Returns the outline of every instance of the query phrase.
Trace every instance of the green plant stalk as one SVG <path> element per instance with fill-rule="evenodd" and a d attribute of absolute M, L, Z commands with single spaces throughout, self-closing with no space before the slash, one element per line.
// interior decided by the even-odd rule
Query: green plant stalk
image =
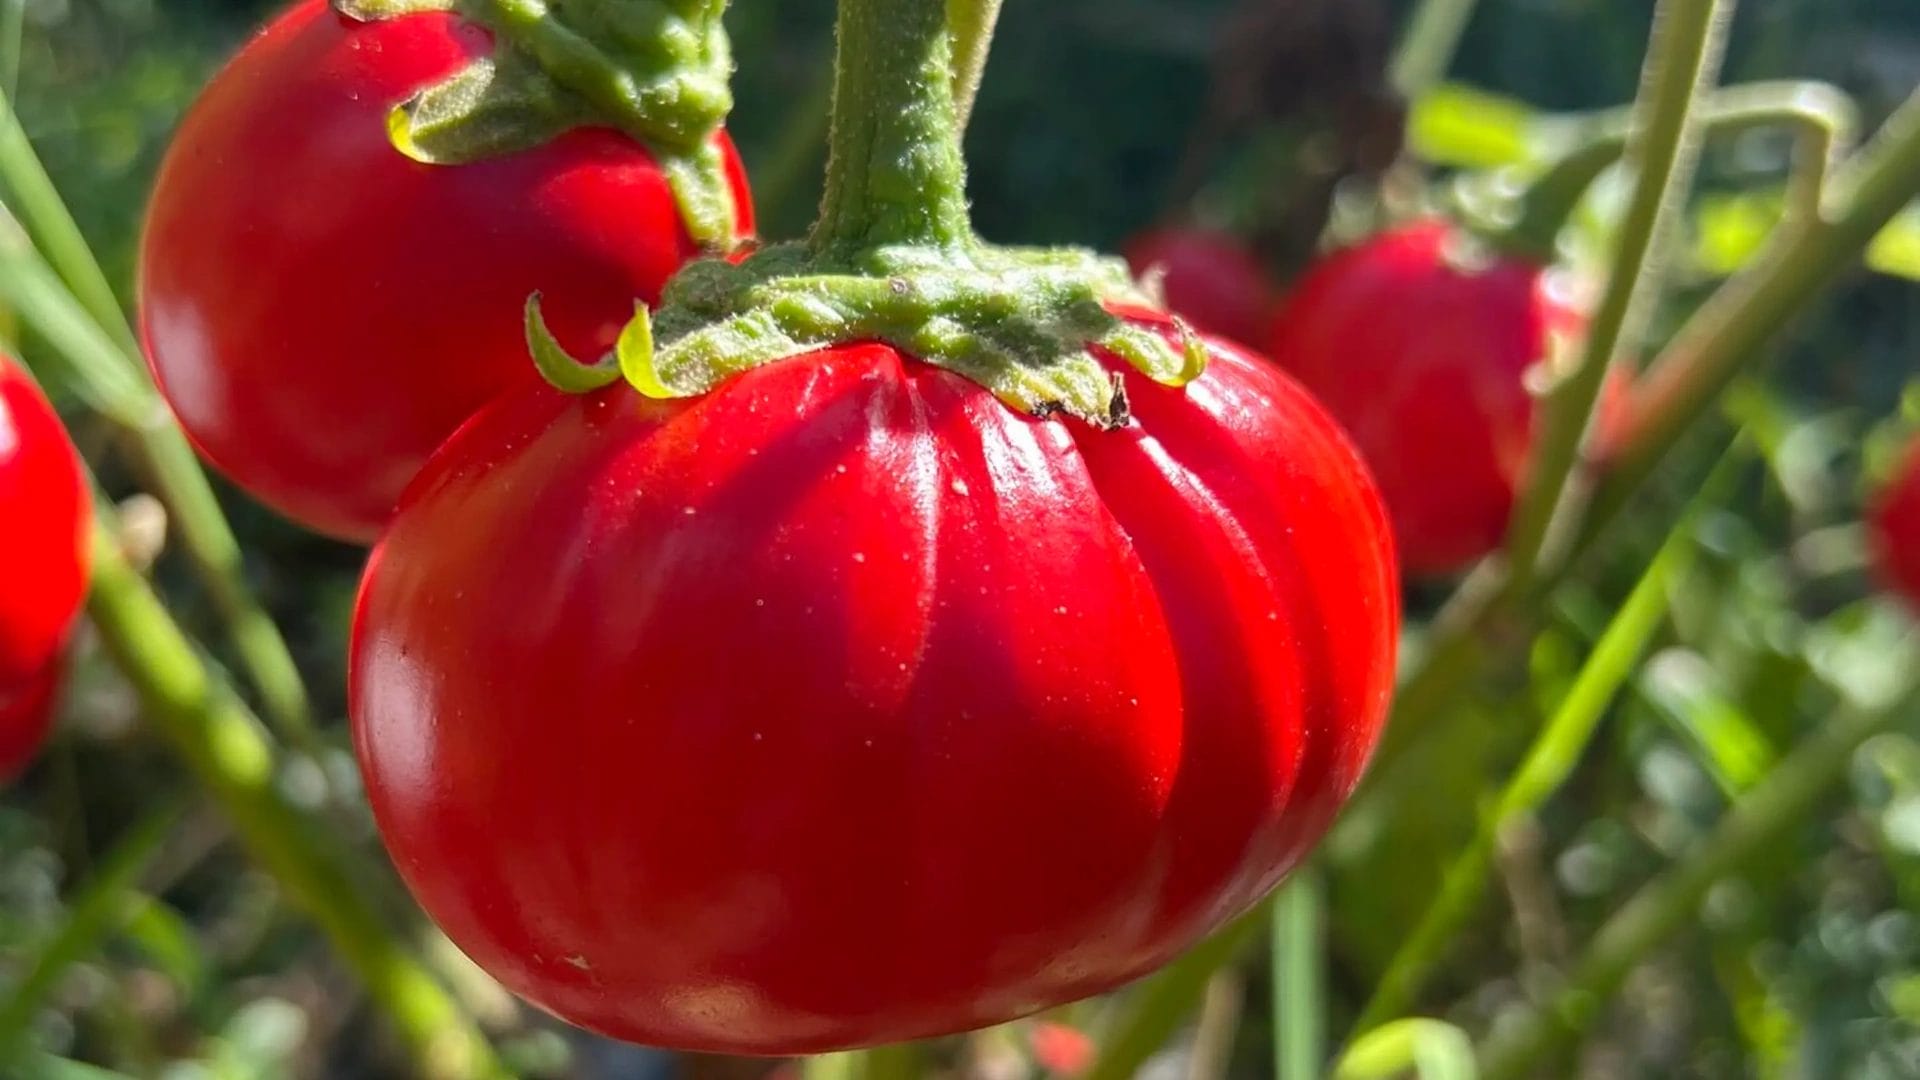
<path fill-rule="evenodd" d="M 1628 421 L 1612 445 L 1602 448 L 1604 475 L 1582 537 L 1589 544 L 1625 506 L 1699 415 L 1708 410 L 1746 365 L 1751 363 L 1856 261 L 1880 231 L 1920 194 L 1920 94 L 1919 90 L 1902 105 L 1874 140 L 1842 173 L 1822 215 L 1787 223 L 1757 263 L 1722 287 L 1681 330 L 1638 383 Z"/>
<path fill-rule="evenodd" d="M 1516 506 L 1505 556 L 1513 574 L 1523 582 L 1533 577 L 1564 509 L 1581 493 L 1579 453 L 1616 350 L 1628 336 L 1632 316 L 1646 317 L 1658 295 L 1658 275 L 1650 273 L 1655 248 L 1669 221 L 1682 209 L 1698 160 L 1696 104 L 1717 79 L 1734 0 L 1660 0 L 1627 156 L 1636 173 L 1635 186 L 1619 237 L 1607 284 L 1575 367 L 1559 376 L 1543 404 L 1544 422 L 1532 451 L 1528 482 Z"/>
<path fill-rule="evenodd" d="M 68 905 L 68 916 L 56 932 L 36 948 L 23 967 L 24 973 L 0 1004 L 0 1060 L 12 1060 L 25 1051 L 22 1039 L 43 1001 L 71 966 L 95 953 L 104 939 L 114 933 L 132 912 L 129 902 L 137 897 L 136 886 L 181 818 L 179 807 L 170 806 L 151 812 L 125 836 L 99 864 Z"/>
<path fill-rule="evenodd" d="M 0 97 L 0 183 L 12 197 L 9 205 L 32 239 L 31 246 L 6 235 L 3 274 L 27 274 L 29 282 L 4 286 L 10 291 L 32 287 L 41 302 L 20 311 L 29 320 L 52 318 L 61 324 L 51 329 L 38 321 L 36 326 L 69 355 L 83 395 L 100 408 L 95 398 L 108 393 L 115 405 L 102 411 L 134 435 L 141 459 L 172 515 L 181 543 L 230 635 L 235 650 L 277 731 L 310 753 L 320 746 L 311 717 L 310 698 L 286 641 L 247 585 L 240 546 L 196 457 L 147 378 L 139 344 L 97 260 L 40 161 L 8 99 Z M 65 304 L 45 272 L 48 267 L 71 294 Z"/>
<path fill-rule="evenodd" d="M 1414 100 L 1436 85 L 1446 76 L 1477 6 L 1477 0 L 1420 0 L 1396 49 L 1389 73 L 1392 87 L 1407 100 Z"/>
<path fill-rule="evenodd" d="M 1856 751 L 1869 740 L 1915 718 L 1920 702 L 1910 686 L 1900 702 L 1886 709 L 1851 712 L 1821 726 L 1747 796 L 1736 802 L 1709 836 L 1662 877 L 1642 888 L 1600 929 L 1564 987 L 1545 1009 L 1533 1009 L 1482 1047 L 1481 1062 L 1486 1080 L 1518 1080 L 1531 1074 L 1570 1039 L 1589 1028 L 1634 969 L 1662 942 L 1691 924 L 1711 886 L 1772 850 L 1816 811 L 1821 799 L 1843 780 Z M 1910 658 L 1916 642 L 1909 639 L 1906 650 Z"/>
<path fill-rule="evenodd" d="M 1309 867 L 1299 870 L 1278 893 L 1271 907 L 1271 942 L 1273 978 L 1273 1024 L 1276 1080 L 1315 1080 L 1323 1075 L 1326 1061 L 1324 886 L 1316 871 Z"/>
<path fill-rule="evenodd" d="M 1080 1080 L 1131 1080 L 1149 1058 L 1162 1049 L 1197 1008 L 1211 976 L 1243 955 L 1264 930 L 1271 916 L 1266 903 L 1204 941 L 1146 981 L 1126 998 L 1122 1012 L 1110 1029 L 1102 1034 L 1100 1056 Z"/>
<path fill-rule="evenodd" d="M 809 240 L 814 252 L 855 254 L 887 245 L 921 246 L 959 257 L 975 243 L 965 195 L 965 174 L 954 95 L 952 40 L 948 32 L 946 0 L 840 0 L 837 25 L 837 51 L 829 159 L 821 215 Z"/>
<path fill-rule="evenodd" d="M 1001 12 L 1002 0 L 948 0 L 948 23 L 952 47 L 953 92 L 956 121 L 962 132 L 967 128 L 984 74 L 993 33 Z"/>
<path fill-rule="evenodd" d="M 1693 552 L 1691 527 L 1702 505 L 1698 501 L 1676 527 L 1603 634 L 1566 695 L 1479 826 L 1469 846 L 1450 864 L 1439 893 L 1395 954 L 1355 1026 L 1356 1037 L 1373 1031 L 1408 1010 L 1480 905 L 1502 830 L 1539 809 L 1565 782 L 1584 755 L 1603 718 L 1666 618 L 1673 587 L 1686 574 Z"/>
<path fill-rule="evenodd" d="M 148 721 L 167 741 L 230 820 L 247 851 L 278 880 L 294 903 L 315 919 L 378 1006 L 393 1020 L 411 1051 L 416 1075 L 437 1080 L 507 1076 L 482 1035 L 441 987 L 382 924 L 345 865 L 345 855 L 282 796 L 275 784 L 276 765 L 273 745 L 230 689 L 214 676 L 143 577 L 126 561 L 115 540 L 113 509 L 103 503 L 98 507 L 92 542 L 95 579 L 87 607 L 104 647 L 134 688 Z"/>

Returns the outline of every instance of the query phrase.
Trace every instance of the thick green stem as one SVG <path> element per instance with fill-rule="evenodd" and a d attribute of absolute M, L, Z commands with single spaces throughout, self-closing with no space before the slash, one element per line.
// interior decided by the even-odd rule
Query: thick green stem
<path fill-rule="evenodd" d="M 829 162 L 821 216 L 810 241 L 815 252 L 851 254 L 887 245 L 924 246 L 958 254 L 971 247 L 973 236 L 965 194 L 965 177 L 954 98 L 952 56 L 945 0 L 841 0 L 838 18 L 838 48 Z"/>
<path fill-rule="evenodd" d="M 1920 194 L 1920 92 L 1916 92 L 1887 123 L 1878 137 L 1842 175 L 1824 214 L 1788 222 L 1763 257 L 1721 289 L 1683 328 L 1639 382 L 1626 424 L 1610 445 L 1601 448 L 1605 475 L 1582 536 L 1590 543 L 1622 509 L 1698 417 L 1708 409 L 1744 367 L 1763 355 L 1767 345 L 1810 307 L 1862 253 L 1878 233 Z"/>
<path fill-rule="evenodd" d="M 1545 401 L 1543 430 L 1533 449 L 1529 483 L 1516 509 L 1506 559 L 1521 581 L 1532 577 L 1551 536 L 1564 531 L 1551 528 L 1578 492 L 1579 452 L 1617 347 L 1629 337 L 1630 317 L 1645 317 L 1658 294 L 1658 275 L 1650 272 L 1654 250 L 1667 222 L 1682 209 L 1697 160 L 1695 105 L 1716 80 L 1734 0 L 1662 0 L 1659 6 L 1642 89 L 1635 111 L 1634 138 L 1627 154 L 1636 175 L 1636 187 L 1622 226 L 1609 279 L 1576 367 L 1562 376 Z"/>
<path fill-rule="evenodd" d="M 1589 1027 L 1635 968 L 1665 940 L 1696 921 L 1699 907 L 1712 887 L 1753 860 L 1766 857 L 1817 810 L 1820 800 L 1842 781 L 1857 749 L 1880 733 L 1912 721 L 1920 703 L 1910 690 L 1899 704 L 1882 710 L 1854 712 L 1822 725 L 1761 784 L 1734 805 L 1707 839 L 1663 876 L 1643 888 L 1602 927 L 1566 985 L 1545 1009 L 1533 1010 L 1485 1045 L 1481 1056 L 1484 1080 L 1515 1080 L 1532 1074 L 1564 1043 Z M 1905 653 L 1911 659 L 1913 641 Z"/>
<path fill-rule="evenodd" d="M 248 852 L 277 879 L 294 903 L 312 916 L 406 1040 L 414 1058 L 414 1074 L 438 1080 L 505 1076 L 483 1037 L 448 994 L 404 948 L 368 904 L 344 853 L 282 795 L 276 782 L 277 765 L 271 743 L 229 688 L 212 674 L 160 600 L 118 549 L 111 507 L 100 506 L 93 539 L 94 581 L 87 608 L 104 646 L 131 683 L 142 704 L 145 718 L 168 742 L 231 821 Z"/>
<path fill-rule="evenodd" d="M 994 30 L 1001 12 L 1002 0 L 947 0 L 949 29 L 953 55 L 952 64 L 956 122 L 963 132 L 967 127 L 984 73 Z"/>

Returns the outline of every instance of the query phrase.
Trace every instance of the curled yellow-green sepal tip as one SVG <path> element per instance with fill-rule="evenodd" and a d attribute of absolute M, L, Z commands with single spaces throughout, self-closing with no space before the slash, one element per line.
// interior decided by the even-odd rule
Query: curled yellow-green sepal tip
<path fill-rule="evenodd" d="M 550 330 L 542 315 L 540 294 L 534 293 L 528 300 L 525 311 L 526 336 L 535 366 L 543 378 L 556 389 L 568 394 L 586 394 L 604 388 L 621 379 L 621 371 L 613 355 L 605 357 L 592 364 L 582 363 L 567 352 Z"/>
<path fill-rule="evenodd" d="M 630 386 L 646 397 L 658 400 L 667 400 L 688 396 L 668 385 L 662 377 L 657 363 L 658 353 L 655 344 L 651 314 L 644 306 L 638 306 L 634 317 L 623 329 L 617 341 L 614 352 L 621 375 Z"/>
<path fill-rule="evenodd" d="M 1176 318 L 1173 322 L 1181 344 L 1177 349 L 1156 329 L 1122 321 L 1098 341 L 1099 347 L 1111 352 L 1155 382 L 1175 388 L 1187 385 L 1203 373 L 1210 359 L 1205 343 L 1185 322 Z"/>

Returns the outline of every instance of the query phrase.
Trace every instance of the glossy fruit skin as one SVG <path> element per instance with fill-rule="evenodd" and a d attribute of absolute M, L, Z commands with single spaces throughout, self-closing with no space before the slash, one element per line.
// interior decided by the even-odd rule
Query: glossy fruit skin
<path fill-rule="evenodd" d="M 1266 363 L 1222 343 L 1208 372 L 1183 393 L 1126 373 L 1135 422 L 1114 432 L 1014 413 L 974 383 L 869 343 L 772 363 L 689 402 L 648 402 L 619 387 L 578 399 L 541 389 L 497 401 L 435 456 L 372 558 L 357 610 L 349 680 L 355 741 L 377 820 L 403 877 L 452 940 L 508 987 L 569 1021 L 621 1039 L 685 1049 L 773 1056 L 879 1043 L 977 1028 L 1110 988 L 1162 964 L 1268 892 L 1318 837 L 1359 778 L 1385 717 L 1398 623 L 1397 582 L 1384 510 L 1338 425 Z"/>
<path fill-rule="evenodd" d="M 490 51 L 490 35 L 451 14 L 429 12 L 360 25 L 333 13 L 323 0 L 305 0 L 272 22 L 213 80 L 184 121 L 159 175 L 140 261 L 142 330 L 152 370 L 193 441 L 215 465 L 260 500 L 313 529 L 345 540 L 370 541 L 385 523 L 406 483 L 449 433 L 498 392 L 536 377 L 525 344 L 522 312 L 529 294 L 541 290 L 551 327 L 577 355 L 594 355 L 609 346 L 640 300 L 654 303 L 665 280 L 696 252 L 658 164 L 638 143 L 609 129 L 578 129 L 534 150 L 460 166 L 429 166 L 409 160 L 389 145 L 385 123 L 390 107 Z M 753 225 L 744 174 L 726 145 L 744 235 Z"/>
<path fill-rule="evenodd" d="M 1907 450 L 1901 466 L 1889 484 L 1878 494 L 1870 513 L 1870 532 L 1875 568 L 1882 582 L 1920 611 L 1920 440 L 1916 440 Z"/>
<path fill-rule="evenodd" d="M 1402 566 L 1412 576 L 1455 573 L 1498 548 L 1504 539 L 1533 441 L 1538 401 L 1525 385 L 1526 372 L 1550 355 L 1554 333 L 1578 338 L 1587 321 L 1545 267 L 1516 257 L 1491 256 L 1483 265 L 1462 265 L 1462 240 L 1447 222 L 1421 220 L 1324 258 L 1305 274 L 1278 310 L 1267 338 L 1272 358 L 1315 394 L 1347 428 L 1376 476 L 1394 524 Z"/>
<path fill-rule="evenodd" d="M 78 457 L 51 405 L 13 361 L 0 355 L 0 627 L 0 778 L 11 777 L 28 761 L 46 735 L 68 638 L 87 591 L 89 568 L 87 534 L 90 521 L 90 503 Z"/>
<path fill-rule="evenodd" d="M 1134 274 L 1145 276 L 1157 268 L 1163 275 L 1162 286 L 1169 308 L 1204 333 L 1242 343 L 1258 343 L 1264 335 L 1277 291 L 1268 274 L 1242 241 L 1228 234 L 1192 227 L 1167 227 L 1140 235 L 1127 246 L 1125 254 Z"/>

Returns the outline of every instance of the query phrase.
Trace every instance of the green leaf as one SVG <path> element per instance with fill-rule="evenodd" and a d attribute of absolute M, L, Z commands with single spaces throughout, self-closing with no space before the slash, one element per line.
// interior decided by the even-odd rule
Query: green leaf
<path fill-rule="evenodd" d="M 1720 686 L 1718 674 L 1705 659 L 1690 651 L 1673 649 L 1654 657 L 1643 670 L 1638 685 L 1661 714 L 1687 740 L 1724 794 L 1732 797 L 1746 792 L 1776 764 L 1777 754 L 1771 742 L 1742 707 Z"/>
<path fill-rule="evenodd" d="M 1784 210 L 1784 197 L 1779 191 L 1708 196 L 1701 200 L 1695 214 L 1694 260 L 1698 269 L 1713 276 L 1729 276 L 1742 270 L 1761 252 L 1774 229 L 1780 224 Z"/>
<path fill-rule="evenodd" d="M 1869 267 L 1879 273 L 1920 281 L 1920 204 L 1915 204 L 1901 213 L 1876 237 L 1867 250 L 1866 261 Z"/>
<path fill-rule="evenodd" d="M 1422 1080 L 1477 1080 L 1478 1074 L 1471 1040 L 1461 1029 L 1437 1020 L 1418 1018 L 1388 1024 L 1358 1039 L 1333 1072 L 1334 1080 L 1394 1080 L 1411 1072 Z"/>
<path fill-rule="evenodd" d="M 1775 230 L 1783 224 L 1786 196 L 1777 189 L 1707 196 L 1699 201 L 1694 217 L 1694 261 L 1697 269 L 1712 276 L 1729 276 L 1746 268 L 1762 251 Z M 1880 274 L 1920 281 L 1920 204 L 1914 205 L 1893 219 L 1872 241 L 1865 254 L 1866 266 Z"/>
<path fill-rule="evenodd" d="M 1525 164 L 1536 159 L 1540 141 L 1539 114 L 1525 102 L 1457 84 L 1444 84 L 1414 102 L 1408 124 L 1409 142 L 1415 153 L 1434 164 L 1470 169 L 1488 169 Z"/>

